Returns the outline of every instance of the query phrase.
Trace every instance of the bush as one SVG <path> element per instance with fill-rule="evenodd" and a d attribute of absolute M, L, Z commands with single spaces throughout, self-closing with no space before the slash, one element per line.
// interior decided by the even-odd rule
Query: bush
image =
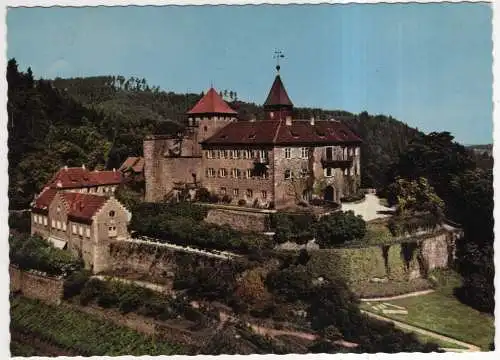
<path fill-rule="evenodd" d="M 357 191 L 359 192 L 347 196 L 342 198 L 341 201 L 341 202 L 345 202 L 347 203 L 351 202 L 355 202 L 364 200 L 366 196 L 364 192 L 360 191 Z"/>
<path fill-rule="evenodd" d="M 417 232 L 421 230 L 430 230 L 435 228 L 440 224 L 440 219 L 431 213 L 427 212 L 427 213 L 400 215 L 391 217 L 388 222 L 388 226 L 391 232 L 395 236 L 402 236 L 407 234 L 411 234 Z"/>
<path fill-rule="evenodd" d="M 346 212 L 337 212 L 333 214 L 322 217 L 317 223 L 315 227 L 316 237 L 316 242 L 322 247 L 330 247 L 334 245 L 342 244 L 357 239 L 362 239 L 366 233 L 366 224 L 361 216 L 357 216 L 351 211 Z"/>
<path fill-rule="evenodd" d="M 238 201 L 238 205 L 241 206 L 246 206 L 247 204 L 246 200 L 245 199 L 241 199 Z"/>
<path fill-rule="evenodd" d="M 220 202 L 220 198 L 217 194 L 213 194 L 213 193 L 209 195 L 208 201 L 211 203 L 218 203 Z"/>
<path fill-rule="evenodd" d="M 195 195 L 195 200 L 201 202 L 209 202 L 210 200 L 210 192 L 205 188 L 198 188 Z"/>
<path fill-rule="evenodd" d="M 91 273 L 90 271 L 82 269 L 83 270 L 76 271 L 69 275 L 64 284 L 64 298 L 67 299 L 71 298 L 81 293 L 82 290 L 89 279 L 90 279 Z"/>
<path fill-rule="evenodd" d="M 313 230 L 316 220 L 315 216 L 311 213 L 307 212 L 303 212 L 291 214 L 283 213 L 271 214 L 271 226 L 275 232 L 275 241 L 278 243 L 282 243 L 288 241 L 292 241 L 300 243 L 305 243 L 314 237 L 314 232 Z"/>
<path fill-rule="evenodd" d="M 15 230 L 16 230 L 22 233 L 30 233 L 31 225 L 31 214 L 28 210 L 27 212 L 15 213 L 9 213 L 8 222 L 9 228 Z"/>
<path fill-rule="evenodd" d="M 11 263 L 16 265 L 23 270 L 36 270 L 44 272 L 50 276 L 60 276 L 67 277 L 73 272 L 81 269 L 83 266 L 82 260 L 74 256 L 70 252 L 53 247 L 49 242 L 36 235 L 32 236 L 26 235 L 9 236 L 9 253 Z"/>

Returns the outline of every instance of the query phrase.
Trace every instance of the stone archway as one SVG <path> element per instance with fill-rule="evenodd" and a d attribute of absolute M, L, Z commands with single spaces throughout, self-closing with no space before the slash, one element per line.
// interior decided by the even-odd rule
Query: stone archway
<path fill-rule="evenodd" d="M 324 200 L 329 201 L 335 202 L 335 191 L 333 187 L 334 186 L 328 185 L 324 190 Z"/>

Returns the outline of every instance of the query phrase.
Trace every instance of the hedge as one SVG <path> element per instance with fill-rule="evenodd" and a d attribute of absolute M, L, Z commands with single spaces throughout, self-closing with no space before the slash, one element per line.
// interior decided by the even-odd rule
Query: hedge
<path fill-rule="evenodd" d="M 373 246 L 358 248 L 343 248 L 314 250 L 310 252 L 310 258 L 307 264 L 308 269 L 314 277 L 322 277 L 326 279 L 340 278 L 350 284 L 357 284 L 369 282 L 373 278 L 388 278 L 395 281 L 408 281 L 410 272 L 419 268 L 418 259 L 419 250 L 416 243 L 405 243 L 403 244 L 398 244 L 379 246 Z M 405 251 L 411 258 L 407 265 L 404 258 Z M 385 259 L 384 252 L 387 252 L 387 265 Z M 414 247 L 413 252 L 411 248 Z"/>

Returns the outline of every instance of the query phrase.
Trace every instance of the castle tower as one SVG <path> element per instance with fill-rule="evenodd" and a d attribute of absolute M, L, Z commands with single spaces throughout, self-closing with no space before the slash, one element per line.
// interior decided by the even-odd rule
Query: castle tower
<path fill-rule="evenodd" d="M 287 93 L 282 81 L 279 73 L 280 67 L 278 64 L 276 67 L 277 74 L 271 88 L 267 98 L 264 104 L 264 110 L 266 114 L 266 120 L 291 120 L 293 108 L 293 104 L 290 99 Z"/>
<path fill-rule="evenodd" d="M 191 110 L 187 112 L 188 118 L 188 126 L 195 130 L 196 138 L 198 143 L 215 134 L 219 130 L 231 122 L 236 120 L 237 112 L 230 107 L 220 96 L 212 86 L 208 91 L 197 103 Z"/>

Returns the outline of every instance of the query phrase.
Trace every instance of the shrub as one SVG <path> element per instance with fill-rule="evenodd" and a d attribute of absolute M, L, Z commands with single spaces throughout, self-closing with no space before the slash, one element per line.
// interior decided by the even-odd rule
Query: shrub
<path fill-rule="evenodd" d="M 221 200 L 223 203 L 230 204 L 232 200 L 232 198 L 228 195 L 224 195 Z"/>
<path fill-rule="evenodd" d="M 69 252 L 54 247 L 47 241 L 36 235 L 32 236 L 26 235 L 9 236 L 9 248 L 10 262 L 25 270 L 30 270 L 30 269 L 42 271 L 51 276 L 61 276 L 66 277 L 73 272 L 82 268 L 83 266 L 82 260 L 74 256 Z"/>
<path fill-rule="evenodd" d="M 343 197 L 341 200 L 341 202 L 345 202 L 347 203 L 351 202 L 355 202 L 359 201 L 364 200 L 366 196 L 364 192 L 362 191 L 357 191 L 359 192 Z"/>
<path fill-rule="evenodd" d="M 9 213 L 8 222 L 9 228 L 15 230 L 16 230 L 22 233 L 30 233 L 31 225 L 31 213 L 27 211 L 28 212 L 14 213 Z"/>
<path fill-rule="evenodd" d="M 241 206 L 246 206 L 247 204 L 246 200 L 245 199 L 241 199 L 238 201 L 238 205 Z"/>
<path fill-rule="evenodd" d="M 316 237 L 316 242 L 323 247 L 329 247 L 357 239 L 362 239 L 366 232 L 366 224 L 361 216 L 357 216 L 351 211 L 346 212 L 337 212 L 333 214 L 322 217 L 317 223 L 315 227 Z"/>
<path fill-rule="evenodd" d="M 209 196 L 208 202 L 209 201 L 211 203 L 216 203 L 220 202 L 221 199 L 220 198 L 217 194 L 211 193 Z"/>
<path fill-rule="evenodd" d="M 83 270 L 76 271 L 69 275 L 64 284 L 64 298 L 67 299 L 71 298 L 81 293 L 85 285 L 90 278 L 91 272 L 87 270 L 81 269 Z"/>
<path fill-rule="evenodd" d="M 205 188 L 198 188 L 195 195 L 195 200 L 201 202 L 209 202 L 210 200 L 210 192 Z"/>

